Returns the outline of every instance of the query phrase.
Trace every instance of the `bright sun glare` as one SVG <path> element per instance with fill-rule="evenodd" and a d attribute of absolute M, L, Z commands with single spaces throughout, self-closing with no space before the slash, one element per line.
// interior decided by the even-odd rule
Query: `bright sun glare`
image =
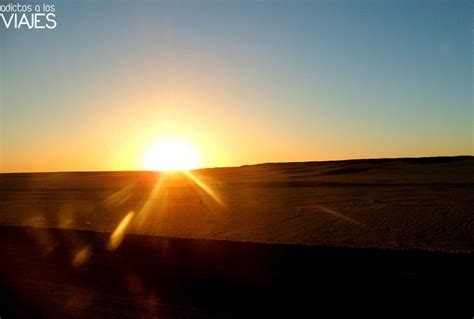
<path fill-rule="evenodd" d="M 143 164 L 146 170 L 169 171 L 189 170 L 197 168 L 200 160 L 198 153 L 193 148 L 187 144 L 179 141 L 171 140 L 167 141 L 162 141 L 153 145 L 145 152 Z"/>

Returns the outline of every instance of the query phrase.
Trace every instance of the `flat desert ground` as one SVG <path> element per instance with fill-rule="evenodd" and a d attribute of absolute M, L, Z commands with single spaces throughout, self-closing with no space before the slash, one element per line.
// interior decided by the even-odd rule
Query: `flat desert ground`
<path fill-rule="evenodd" d="M 265 164 L 232 168 L 221 168 L 198 170 L 193 173 L 205 189 L 182 173 L 163 174 L 151 172 L 103 172 L 8 174 L 0 175 L 0 225 L 58 228 L 111 232 L 131 210 L 135 214 L 127 229 L 128 233 L 188 238 L 240 241 L 248 242 L 405 249 L 410 248 L 441 251 L 474 252 L 474 157 L 435 158 L 362 160 L 321 162 Z"/>
<path fill-rule="evenodd" d="M 264 164 L 239 167 L 196 170 L 191 173 L 121 172 L 34 173 L 0 174 L 0 298 L 0 317 L 5 318 L 186 318 L 311 317 L 328 313 L 352 315 L 374 311 L 380 318 L 394 313 L 405 317 L 416 310 L 419 317 L 440 311 L 473 315 L 472 301 L 474 237 L 474 157 L 436 157 L 431 158 L 357 160 L 344 161 Z"/>

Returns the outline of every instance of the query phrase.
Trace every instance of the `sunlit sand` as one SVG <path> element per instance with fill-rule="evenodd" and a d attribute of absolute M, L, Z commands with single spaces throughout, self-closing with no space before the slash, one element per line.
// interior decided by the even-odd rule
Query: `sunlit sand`
<path fill-rule="evenodd" d="M 461 158 L 339 161 L 329 162 L 268 164 L 235 168 L 206 169 L 194 171 L 154 172 L 55 173 L 47 174 L 2 174 L 2 194 L 0 224 L 40 227 L 56 227 L 111 232 L 111 248 L 117 245 L 127 233 L 180 237 L 277 243 L 393 248 L 412 248 L 448 251 L 472 251 L 474 227 L 471 214 L 472 203 L 469 195 L 473 176 L 473 159 Z"/>

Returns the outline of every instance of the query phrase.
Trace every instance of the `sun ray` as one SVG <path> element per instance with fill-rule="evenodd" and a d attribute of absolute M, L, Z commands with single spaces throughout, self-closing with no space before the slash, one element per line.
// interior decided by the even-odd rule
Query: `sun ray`
<path fill-rule="evenodd" d="M 149 195 L 147 199 L 138 213 L 136 218 L 137 222 L 137 227 L 141 227 L 146 218 L 149 214 L 153 205 L 158 199 L 158 198 L 160 191 L 165 179 L 165 175 L 164 174 L 160 174 L 158 179 Z"/>
<path fill-rule="evenodd" d="M 367 225 L 361 222 L 347 216 L 333 209 L 326 207 L 318 205 L 317 208 L 324 212 L 329 214 L 337 218 L 356 225 L 362 228 L 368 228 Z"/>
<path fill-rule="evenodd" d="M 127 185 L 109 196 L 103 200 L 103 202 L 107 207 L 111 208 L 118 207 L 123 204 L 128 200 L 129 200 L 132 195 L 135 185 L 133 184 L 129 184 L 131 185 Z"/>
<path fill-rule="evenodd" d="M 202 181 L 194 174 L 190 171 L 182 171 L 182 173 L 195 183 L 201 189 L 210 196 L 213 200 L 217 202 L 220 206 L 225 207 L 224 203 L 218 195 L 218 194 Z"/>

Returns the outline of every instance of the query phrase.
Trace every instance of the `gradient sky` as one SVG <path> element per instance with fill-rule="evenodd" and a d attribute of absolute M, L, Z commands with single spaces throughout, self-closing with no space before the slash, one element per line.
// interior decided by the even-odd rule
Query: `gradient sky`
<path fill-rule="evenodd" d="M 176 138 L 187 141 L 201 152 L 203 167 L 228 166 L 266 162 L 340 159 L 473 154 L 473 6 L 471 1 L 163 1 L 52 1 L 57 8 L 58 27 L 54 30 L 0 30 L 1 171 L 128 170 L 142 169 L 143 154 L 150 145 L 161 139 Z"/>

